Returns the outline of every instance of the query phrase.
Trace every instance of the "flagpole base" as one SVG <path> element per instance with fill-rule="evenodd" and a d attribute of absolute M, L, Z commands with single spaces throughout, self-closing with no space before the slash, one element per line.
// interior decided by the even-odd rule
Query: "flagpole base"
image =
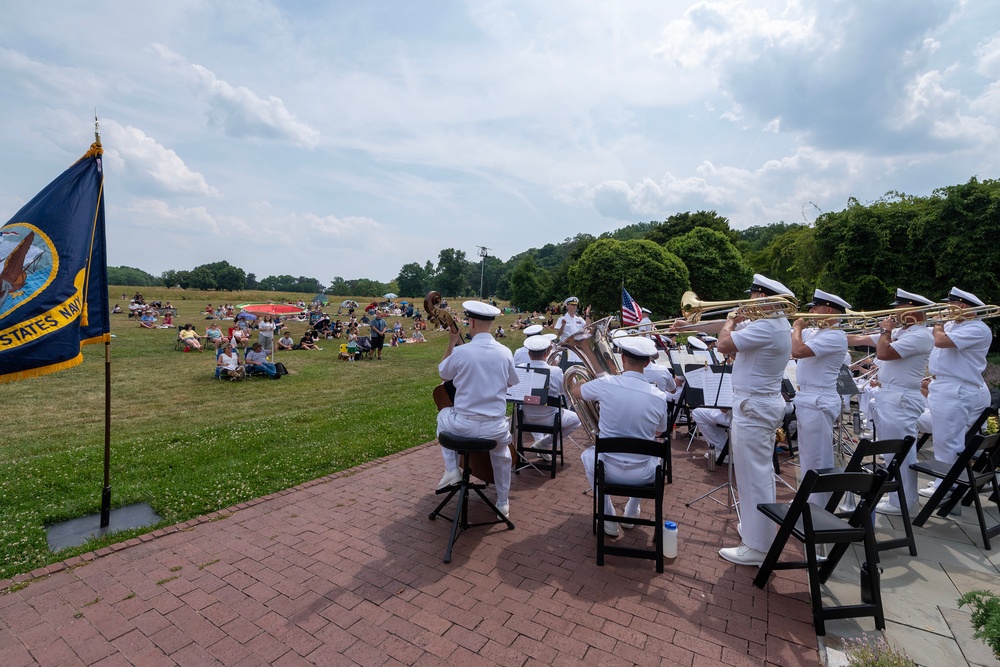
<path fill-rule="evenodd" d="M 93 514 L 64 521 L 46 526 L 47 540 L 50 550 L 54 552 L 70 547 L 78 546 L 95 537 L 102 537 L 126 530 L 141 528 L 159 523 L 163 519 L 146 503 L 139 503 L 110 511 L 107 525 L 100 524 L 103 520 L 102 514 Z"/>
<path fill-rule="evenodd" d="M 110 525 L 111 503 L 111 486 L 105 486 L 102 490 L 102 495 L 100 521 L 100 528 L 106 528 Z"/>

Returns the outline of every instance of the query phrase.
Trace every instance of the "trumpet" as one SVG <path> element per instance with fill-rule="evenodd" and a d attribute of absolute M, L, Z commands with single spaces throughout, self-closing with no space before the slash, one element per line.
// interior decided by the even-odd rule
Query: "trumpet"
<path fill-rule="evenodd" d="M 641 331 L 636 327 L 620 328 L 628 335 L 662 335 L 670 332 L 671 327 L 682 321 L 689 325 L 699 324 L 704 318 L 725 315 L 729 317 L 740 317 L 750 320 L 765 319 L 790 316 L 798 309 L 798 302 L 793 295 L 782 295 L 713 302 L 701 301 L 694 291 L 686 291 L 682 296 L 681 307 L 682 317 L 657 321 L 645 325 L 646 329 Z M 706 320 L 710 322 L 719 320 Z"/>

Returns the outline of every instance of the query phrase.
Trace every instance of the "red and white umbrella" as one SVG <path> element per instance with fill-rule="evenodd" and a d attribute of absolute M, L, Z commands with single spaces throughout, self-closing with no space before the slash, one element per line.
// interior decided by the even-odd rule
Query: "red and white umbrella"
<path fill-rule="evenodd" d="M 287 304 L 255 303 L 250 303 L 237 306 L 244 311 L 258 315 L 294 315 L 303 312 L 302 308 L 293 305 Z"/>

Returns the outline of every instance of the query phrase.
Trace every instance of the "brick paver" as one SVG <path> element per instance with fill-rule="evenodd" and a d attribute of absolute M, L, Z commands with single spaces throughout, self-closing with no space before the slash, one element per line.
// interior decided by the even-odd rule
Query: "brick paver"
<path fill-rule="evenodd" d="M 554 480 L 527 470 L 514 477 L 511 495 L 512 532 L 499 526 L 471 529 L 460 536 L 450 565 L 441 562 L 451 522 L 426 518 L 440 498 L 431 491 L 441 472 L 437 445 L 433 443 L 57 564 L 0 584 L 2 590 L 19 580 L 30 584 L 0 596 L 0 640 L 5 664 L 282 665 L 611 665 L 814 665 L 819 663 L 804 571 L 781 572 L 763 592 L 751 586 L 755 568 L 731 566 L 716 555 L 719 547 L 736 543 L 735 514 L 708 499 L 686 508 L 683 504 L 724 480 L 725 468 L 710 474 L 700 453 L 685 452 L 686 439 L 674 441 L 674 484 L 668 487 L 665 514 L 680 525 L 679 557 L 658 576 L 652 562 L 607 556 L 605 567 L 597 567 L 589 496 L 576 448 L 567 440 L 566 463 Z M 651 529 L 627 530 L 620 542 L 649 541 Z M 487 518 L 476 498 L 470 504 L 470 520 Z"/>

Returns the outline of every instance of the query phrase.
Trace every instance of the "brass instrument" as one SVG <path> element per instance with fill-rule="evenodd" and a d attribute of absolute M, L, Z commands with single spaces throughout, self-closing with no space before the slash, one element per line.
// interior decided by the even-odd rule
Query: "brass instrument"
<path fill-rule="evenodd" d="M 646 330 L 640 331 L 637 326 L 621 329 L 629 335 L 662 335 L 668 333 L 679 333 L 669 329 L 682 320 L 689 325 L 696 325 L 706 317 L 721 315 L 729 317 L 740 317 L 748 320 L 767 319 L 781 317 L 791 317 L 798 308 L 798 302 L 793 295 L 782 295 L 712 302 L 699 300 L 696 293 L 689 290 L 683 294 L 681 304 L 682 317 L 658 321 L 645 325 Z M 719 320 L 707 320 L 710 322 Z"/>
<path fill-rule="evenodd" d="M 576 412 L 589 439 L 594 443 L 599 432 L 599 407 L 595 402 L 578 399 L 571 393 L 573 388 L 598 377 L 621 374 L 619 362 L 613 353 L 608 333 L 612 318 L 609 317 L 593 322 L 557 345 L 546 361 L 552 365 L 558 365 L 558 359 L 564 352 L 572 351 L 583 360 L 583 366 L 577 365 L 571 366 L 564 372 L 563 389 L 568 401 Z"/>
<path fill-rule="evenodd" d="M 945 304 L 930 310 L 927 314 L 926 323 L 931 325 L 949 322 L 962 322 L 974 319 L 987 319 L 1000 317 L 1000 306 L 995 305 L 975 306 L 962 306 Z"/>

